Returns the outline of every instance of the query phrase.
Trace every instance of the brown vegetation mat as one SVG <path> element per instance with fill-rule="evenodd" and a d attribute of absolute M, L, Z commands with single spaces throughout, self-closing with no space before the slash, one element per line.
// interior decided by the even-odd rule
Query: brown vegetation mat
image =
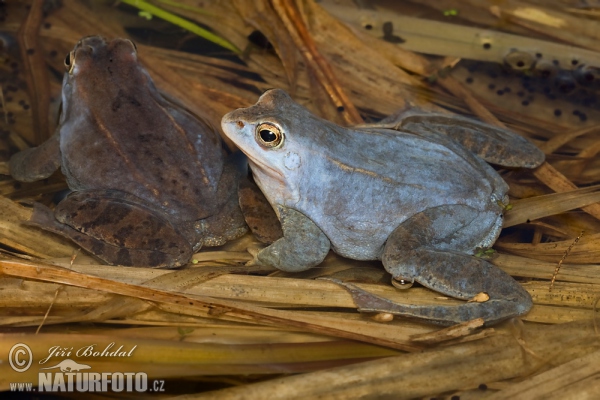
<path fill-rule="evenodd" d="M 332 275 L 399 302 L 417 304 L 454 302 L 421 287 L 399 292 L 389 285 L 389 278 L 378 263 L 357 262 L 330 255 L 320 267 L 294 275 L 244 265 L 251 257 L 247 250 L 260 246 L 250 235 L 217 249 L 203 249 L 186 268 L 177 271 L 106 266 L 58 237 L 21 224 L 29 218 L 31 199 L 50 204 L 53 194 L 67 187 L 59 174 L 43 182 L 22 185 L 5 176 L 0 185 L 0 390 L 10 390 L 10 382 L 37 382 L 40 362 L 52 348 L 63 350 L 44 365 L 52 366 L 83 348 L 119 350 L 116 354 L 75 359 L 93 366 L 93 372 L 143 371 L 152 379 L 166 379 L 164 396 L 180 394 L 190 398 L 456 398 L 466 399 L 543 398 L 591 398 L 600 391 L 600 346 L 596 310 L 600 292 L 600 139 L 597 113 L 578 118 L 565 109 L 563 119 L 553 118 L 555 106 L 540 100 L 530 108 L 515 109 L 516 93 L 491 99 L 488 87 L 464 84 L 463 74 L 479 73 L 462 69 L 458 59 L 423 57 L 369 34 L 367 25 L 348 11 L 346 24 L 310 0 L 202 1 L 206 14 L 155 3 L 207 26 L 242 50 L 242 63 L 139 43 L 139 54 L 159 88 L 217 126 L 223 113 L 253 104 L 265 88 L 284 87 L 294 98 L 324 117 L 348 125 L 391 114 L 409 102 L 428 108 L 443 107 L 476 116 L 492 124 L 507 125 L 536 143 L 547 153 L 547 162 L 535 171 L 501 171 L 511 188 L 511 205 L 493 263 L 518 279 L 534 298 L 535 308 L 521 319 L 481 330 L 475 323 L 448 329 L 382 315 L 357 314 L 350 295 L 336 284 L 313 278 Z M 40 143 L 53 131 L 58 108 L 63 58 L 82 36 L 129 37 L 141 20 L 129 7 L 111 8 L 97 2 L 91 10 L 76 0 L 63 0 L 63 6 L 44 15 L 41 1 L 33 0 L 29 9 L 24 2 L 2 5 L 7 13 L 2 29 L 16 42 L 5 39 L 2 90 L 2 132 L 0 173 L 6 173 L 9 153 Z M 487 2 L 453 1 L 398 2 L 403 13 L 476 27 L 494 26 L 508 33 L 532 37 L 541 53 L 550 39 L 586 48 L 591 58 L 598 51 L 598 30 L 585 27 L 597 23 L 597 13 L 556 1 L 498 2 L 494 9 Z M 5 361 L 9 350 L 17 343 L 28 344 L 34 356 L 34 367 L 20 374 Z M 246 37 L 257 29 L 273 44 L 274 50 L 252 47 Z M 457 43 L 450 41 L 443 47 L 451 57 L 478 57 L 477 52 L 463 55 Z M 143 25 L 166 26 L 156 19 Z M 180 0 L 195 8 L 198 1 Z M 438 40 L 450 37 L 437 30 Z M 452 21 L 442 16 L 459 13 Z M 572 57 L 581 53 L 571 46 Z"/>

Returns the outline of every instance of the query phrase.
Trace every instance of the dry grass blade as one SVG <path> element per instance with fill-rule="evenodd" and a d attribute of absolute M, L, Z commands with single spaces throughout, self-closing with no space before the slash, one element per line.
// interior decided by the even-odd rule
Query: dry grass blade
<path fill-rule="evenodd" d="M 354 106 L 349 100 L 332 69 L 326 60 L 320 54 L 312 37 L 309 33 L 301 15 L 299 8 L 292 2 L 286 2 L 279 0 L 272 0 L 273 7 L 284 23 L 294 41 L 296 46 L 304 57 L 307 65 L 316 72 L 317 79 L 329 95 L 336 109 L 340 110 L 347 124 L 359 124 L 363 122 L 362 118 Z"/>
<path fill-rule="evenodd" d="M 72 333 L 49 333 L 37 335 L 11 334 L 0 334 L 0 348 L 8 349 L 16 343 L 26 342 L 34 355 L 35 367 L 18 374 L 6 363 L 0 364 L 0 391 L 10 390 L 10 382 L 25 380 L 37 382 L 40 368 L 56 365 L 62 357 L 58 354 L 43 363 L 50 354 L 49 350 L 56 346 L 71 352 L 71 357 L 91 347 L 95 351 L 116 352 L 109 356 L 87 356 L 85 360 L 93 363 L 94 372 L 109 372 L 118 370 L 143 371 L 153 378 L 185 377 L 203 375 L 242 374 L 260 373 L 265 374 L 276 374 L 285 371 L 289 373 L 310 371 L 315 369 L 354 363 L 360 360 L 392 356 L 399 352 L 371 345 L 347 341 L 320 340 L 299 334 L 277 338 L 275 332 L 247 329 L 245 339 L 236 341 L 223 329 L 172 327 L 155 332 L 155 328 L 141 328 L 133 330 L 98 330 L 88 331 L 81 329 Z"/>
<path fill-rule="evenodd" d="M 51 129 L 49 125 L 48 110 L 50 102 L 49 97 L 49 85 L 46 68 L 38 38 L 38 32 L 42 24 L 44 0 L 34 0 L 26 20 L 22 25 L 18 35 L 19 39 L 24 67 L 32 106 L 34 126 L 33 139 L 34 144 L 39 145 L 49 137 Z"/>
<path fill-rule="evenodd" d="M 187 310 L 193 314 L 200 310 L 207 313 L 229 314 L 263 323 L 292 327 L 304 330 L 362 341 L 398 349 L 414 351 L 416 347 L 403 342 L 391 339 L 384 339 L 350 331 L 339 329 L 333 326 L 310 322 L 311 318 L 301 318 L 289 312 L 266 309 L 228 300 L 219 300 L 203 296 L 180 294 L 116 281 L 78 273 L 68 270 L 47 265 L 0 260 L 0 273 L 10 276 L 58 283 L 104 291 L 111 293 L 124 295 L 168 305 L 183 310 Z"/>
<path fill-rule="evenodd" d="M 511 202 L 512 209 L 506 212 L 503 227 L 505 228 L 531 221 L 548 216 L 557 214 L 574 209 L 583 207 L 591 204 L 600 202 L 600 186 L 594 186 L 566 192 L 551 194 L 524 199 Z"/>
<path fill-rule="evenodd" d="M 424 397 L 465 387 L 476 387 L 483 382 L 527 376 L 545 364 L 540 359 L 525 354 L 513 334 L 504 334 L 471 343 L 467 343 L 406 355 L 291 377 L 276 379 L 266 382 L 197 395 L 178 397 L 182 399 L 208 399 L 218 395 L 220 399 L 233 399 L 242 397 L 246 399 L 327 398 L 357 398 L 361 397 L 407 399 Z M 594 337 L 592 323 L 564 325 L 560 328 L 543 327 L 524 332 L 524 342 L 537 354 L 558 363 L 575 359 L 600 348 L 600 339 Z M 556 347 L 557 341 L 569 345 L 559 351 Z"/>
<path fill-rule="evenodd" d="M 454 339 L 470 334 L 472 330 L 481 327 L 484 323 L 483 319 L 479 318 L 479 319 L 472 320 L 433 332 L 429 333 L 412 335 L 411 340 L 421 343 L 432 344 Z"/>
<path fill-rule="evenodd" d="M 515 254 L 546 261 L 558 262 L 573 243 L 573 239 L 544 243 L 512 243 L 500 239 L 493 247 Z M 600 234 L 583 235 L 576 246 L 572 249 L 568 258 L 568 262 L 577 264 L 596 263 L 600 258 Z"/>
<path fill-rule="evenodd" d="M 562 399 L 567 398 L 570 393 L 577 393 L 577 398 L 582 399 L 587 398 L 592 399 L 597 396 L 599 387 L 597 383 L 598 379 L 593 377 L 600 373 L 600 352 L 596 351 L 558 366 L 550 370 L 539 374 L 527 380 L 517 384 L 512 385 L 508 388 L 500 391 L 486 399 L 493 400 L 526 399 L 547 399 L 551 398 Z"/>

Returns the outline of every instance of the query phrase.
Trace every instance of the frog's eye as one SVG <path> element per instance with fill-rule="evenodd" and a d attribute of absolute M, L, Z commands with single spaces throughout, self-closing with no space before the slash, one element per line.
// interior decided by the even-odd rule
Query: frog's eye
<path fill-rule="evenodd" d="M 259 144 L 264 147 L 268 148 L 272 148 L 280 146 L 284 139 L 283 134 L 279 127 L 273 124 L 269 123 L 263 123 L 258 125 L 256 129 L 256 139 Z"/>
<path fill-rule="evenodd" d="M 68 53 L 64 61 L 65 68 L 66 68 L 69 73 L 71 73 L 73 69 L 74 65 L 74 57 L 75 59 L 74 52 L 72 51 L 69 53 Z"/>

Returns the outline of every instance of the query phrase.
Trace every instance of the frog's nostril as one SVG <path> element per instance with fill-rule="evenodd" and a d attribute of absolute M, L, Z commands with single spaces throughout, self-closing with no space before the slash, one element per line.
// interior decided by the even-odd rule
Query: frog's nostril
<path fill-rule="evenodd" d="M 237 123 L 236 123 L 239 129 L 240 127 L 240 129 L 244 128 L 245 124 L 241 121 L 237 121 Z"/>

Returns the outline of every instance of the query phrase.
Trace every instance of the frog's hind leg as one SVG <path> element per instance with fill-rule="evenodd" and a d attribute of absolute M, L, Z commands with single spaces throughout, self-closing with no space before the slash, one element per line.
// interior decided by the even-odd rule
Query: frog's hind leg
<path fill-rule="evenodd" d="M 464 147 L 489 163 L 507 167 L 516 167 L 535 168 L 542 164 L 545 158 L 544 153 L 528 140 L 512 131 L 498 127 L 473 119 L 457 115 L 428 112 L 416 107 L 412 107 L 387 118 L 376 125 L 382 127 L 409 131 L 417 135 L 426 137 L 430 135 L 427 131 L 432 131 L 446 136 Z"/>
<path fill-rule="evenodd" d="M 390 235 L 384 249 L 382 260 L 386 269 L 396 281 L 411 283 L 415 281 L 431 289 L 459 299 L 471 300 L 483 292 L 489 296 L 489 300 L 482 302 L 470 302 L 455 306 L 419 306 L 394 304 L 394 310 L 385 310 L 397 314 L 425 319 L 444 324 L 458 323 L 482 317 L 487 324 L 527 313 L 533 304 L 530 296 L 512 277 L 483 259 L 467 254 L 482 244 L 491 245 L 495 239 L 500 225 L 501 217 L 498 212 L 487 211 L 483 213 L 463 205 L 447 205 L 426 210 L 405 221 Z M 490 234 L 490 225 L 497 226 Z"/>
<path fill-rule="evenodd" d="M 192 246 L 173 226 L 167 219 L 141 204 L 131 201 L 130 196 L 116 191 L 82 191 L 71 194 L 57 206 L 54 212 L 41 204 L 36 203 L 29 223 L 58 234 L 71 240 L 109 264 L 129 266 L 162 267 L 177 267 L 186 263 L 192 256 Z"/>

